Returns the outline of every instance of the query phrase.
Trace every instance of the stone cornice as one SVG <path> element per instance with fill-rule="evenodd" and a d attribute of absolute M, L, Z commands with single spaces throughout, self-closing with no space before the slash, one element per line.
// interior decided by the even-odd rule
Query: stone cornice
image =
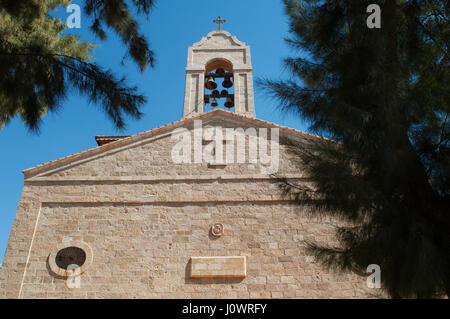
<path fill-rule="evenodd" d="M 294 205 L 298 205 L 298 201 L 290 199 L 277 198 L 275 199 L 257 200 L 235 199 L 213 200 L 187 200 L 171 201 L 163 200 L 147 201 L 125 200 L 115 201 L 101 200 L 95 201 L 91 200 L 81 201 L 75 201 L 71 200 L 65 201 L 46 201 L 40 202 L 41 206 L 62 205 L 85 205 L 89 206 L 94 205 L 156 205 L 175 206 L 178 206 L 186 204 L 193 205 L 214 205 L 214 206 L 226 204 L 244 204 L 248 205 L 261 204 L 261 205 L 268 204 L 282 204 L 291 203 Z"/>
<path fill-rule="evenodd" d="M 64 177 L 54 176 L 34 177 L 26 180 L 26 183 L 30 184 L 43 182 L 48 183 L 84 182 L 107 183 L 115 182 L 120 183 L 150 183 L 173 182 L 186 182 L 219 181 L 246 181 L 250 182 L 263 181 L 275 181 L 277 178 L 261 174 L 256 174 L 248 175 L 243 174 L 239 175 L 207 175 L 197 176 L 193 175 L 189 176 L 119 176 L 104 177 L 94 176 L 70 176 Z M 298 180 L 309 181 L 309 179 L 303 175 L 293 174 L 287 174 L 283 177 L 293 180 Z"/>

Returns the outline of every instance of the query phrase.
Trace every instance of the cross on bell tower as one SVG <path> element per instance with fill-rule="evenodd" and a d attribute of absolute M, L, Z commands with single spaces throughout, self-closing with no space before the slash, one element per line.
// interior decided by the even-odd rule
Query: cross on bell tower
<path fill-rule="evenodd" d="M 224 19 L 223 20 L 221 16 L 220 15 L 217 19 L 213 20 L 213 23 L 217 23 L 218 25 L 218 30 L 221 31 L 221 27 L 222 23 L 226 23 L 228 21 Z"/>
<path fill-rule="evenodd" d="M 220 16 L 213 22 L 218 24 L 219 29 L 211 32 L 199 42 L 189 47 L 186 71 L 186 80 L 183 118 L 192 117 L 205 112 L 205 105 L 212 107 L 218 107 L 218 101 L 226 101 L 223 106 L 235 113 L 255 118 L 253 80 L 250 47 L 228 32 L 221 29 L 222 24 L 227 21 Z"/>

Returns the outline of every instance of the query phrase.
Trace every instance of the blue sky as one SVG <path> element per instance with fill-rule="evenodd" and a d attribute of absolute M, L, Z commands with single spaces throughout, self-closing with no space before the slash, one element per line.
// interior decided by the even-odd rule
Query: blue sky
<path fill-rule="evenodd" d="M 175 0 L 168 1 L 159 0 L 148 21 L 144 18 L 140 19 L 142 32 L 147 36 L 152 48 L 156 53 L 156 67 L 142 74 L 131 61 L 126 61 L 125 65 L 120 65 L 125 50 L 118 39 L 112 35 L 104 42 L 97 39 L 88 31 L 88 21 L 82 16 L 81 29 L 73 29 L 69 32 L 80 35 L 84 40 L 100 44 L 95 51 L 96 62 L 111 69 L 118 75 L 126 76 L 128 83 L 138 86 L 140 92 L 147 96 L 148 104 L 142 109 L 145 115 L 140 121 L 128 120 L 126 129 L 121 131 L 116 130 L 111 122 L 97 105 L 90 105 L 85 97 L 74 94 L 69 95 L 57 114 L 49 114 L 43 120 L 40 134 L 37 135 L 28 131 L 18 118 L 0 130 L 0 145 L 2 152 L 0 159 L 0 193 L 2 199 L 0 203 L 0 263 L 3 258 L 23 187 L 23 177 L 22 170 L 97 146 L 94 135 L 129 135 L 145 131 L 181 119 L 183 108 L 185 72 L 188 47 L 218 27 L 211 21 L 220 15 L 228 21 L 223 28 L 251 47 L 253 69 L 255 78 L 267 77 L 271 78 L 288 77 L 283 71 L 282 58 L 292 54 L 283 39 L 288 36 L 288 20 L 284 13 L 281 0 L 197 0 L 193 1 Z M 280 112 L 274 103 L 255 86 L 255 108 L 257 118 L 305 131 L 308 129 L 298 117 Z M 62 17 L 68 17 L 63 7 L 57 14 Z M 74 4 L 81 4 L 83 0 L 73 0 Z"/>

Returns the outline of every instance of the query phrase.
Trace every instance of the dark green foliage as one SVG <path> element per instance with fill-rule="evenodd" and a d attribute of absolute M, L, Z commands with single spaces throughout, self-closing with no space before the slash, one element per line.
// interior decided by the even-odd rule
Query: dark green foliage
<path fill-rule="evenodd" d="M 339 247 L 324 247 L 309 242 L 311 250 L 329 266 L 353 270 L 363 274 L 370 263 L 381 265 L 383 286 L 392 297 L 432 297 L 450 295 L 450 126 L 449 119 L 450 105 L 449 6 L 447 1 L 435 0 L 383 0 L 331 0 L 327 1 L 299 0 L 284 0 L 289 19 L 292 37 L 287 41 L 299 55 L 285 60 L 287 68 L 292 72 L 293 79 L 285 81 L 264 80 L 260 82 L 280 103 L 282 109 L 294 112 L 310 122 L 312 131 L 334 139 L 340 143 L 318 143 L 309 150 L 298 148 L 294 149 L 306 170 L 315 182 L 315 187 L 309 188 L 284 180 L 282 186 L 287 194 L 294 195 L 300 204 L 308 203 L 316 205 L 320 210 L 344 218 L 351 226 L 338 229 Z M 366 7 L 372 3 L 378 3 L 382 9 L 381 29 L 368 29 Z"/>
<path fill-rule="evenodd" d="M 110 70 L 105 70 L 92 61 L 91 55 L 94 45 L 82 41 L 76 36 L 61 34 L 66 28 L 66 24 L 50 16 L 48 12 L 62 5 L 67 6 L 71 0 L 26 0 L 22 1 L 0 0 L 0 128 L 18 114 L 30 129 L 38 130 L 41 117 L 49 111 L 55 111 L 61 104 L 70 89 L 76 89 L 82 94 L 88 96 L 90 101 L 100 105 L 118 128 L 124 128 L 124 115 L 139 119 L 141 115 L 140 109 L 146 101 L 145 97 L 138 93 L 136 88 L 127 86 L 123 78 L 118 80 Z M 84 12 L 93 18 L 92 30 L 103 39 L 107 36 L 102 27 L 110 27 L 119 35 L 128 49 L 128 54 L 137 64 L 143 72 L 148 65 L 153 66 L 154 58 L 146 40 L 138 31 L 138 25 L 130 12 L 131 8 L 123 1 L 106 0 L 104 1 L 85 1 Z M 153 0 L 135 0 L 131 2 L 139 13 L 149 14 Z"/>

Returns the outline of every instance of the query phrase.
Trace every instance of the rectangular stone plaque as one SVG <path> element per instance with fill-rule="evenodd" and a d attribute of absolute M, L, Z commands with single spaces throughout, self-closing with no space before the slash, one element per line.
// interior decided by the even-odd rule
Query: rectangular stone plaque
<path fill-rule="evenodd" d="M 246 256 L 233 256 L 229 257 L 191 257 L 191 268 L 190 277 L 194 278 L 211 277 L 239 277 L 243 278 L 246 277 Z"/>

